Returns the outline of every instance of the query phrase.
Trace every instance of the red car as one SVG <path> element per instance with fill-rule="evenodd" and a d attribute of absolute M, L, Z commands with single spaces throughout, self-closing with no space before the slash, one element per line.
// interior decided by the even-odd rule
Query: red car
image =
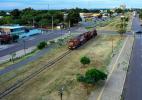
<path fill-rule="evenodd" d="M 5 34 L 7 35 L 0 35 L 0 42 L 1 44 L 6 43 L 10 43 L 12 40 L 12 36 L 9 34 Z"/>

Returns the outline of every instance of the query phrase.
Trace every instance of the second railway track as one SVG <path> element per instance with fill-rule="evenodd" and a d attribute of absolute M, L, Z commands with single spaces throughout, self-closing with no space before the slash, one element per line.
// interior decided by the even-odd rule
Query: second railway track
<path fill-rule="evenodd" d="M 64 53 L 60 56 L 51 61 L 50 61 L 45 65 L 32 73 L 28 76 L 20 80 L 17 80 L 19 81 L 15 83 L 3 91 L 0 91 L 0 99 L 1 99 L 11 93 L 18 88 L 28 81 L 35 77 L 40 73 L 46 69 L 47 68 L 48 68 L 59 61 L 60 60 L 64 58 L 66 56 L 72 52 L 73 51 L 69 50 L 68 51 Z"/>

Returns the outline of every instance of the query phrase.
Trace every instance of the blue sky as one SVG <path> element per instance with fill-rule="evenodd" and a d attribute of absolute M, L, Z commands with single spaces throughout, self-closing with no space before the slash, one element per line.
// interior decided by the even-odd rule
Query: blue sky
<path fill-rule="evenodd" d="M 18 8 L 21 9 L 28 7 L 31 7 L 35 9 L 48 9 L 48 4 L 50 9 L 54 9 L 71 8 L 77 7 L 84 8 L 112 8 L 117 7 L 121 4 L 125 4 L 124 3 L 128 6 L 127 7 L 137 8 L 141 8 L 142 6 L 142 0 L 0 0 L 0 10 L 6 10 Z"/>

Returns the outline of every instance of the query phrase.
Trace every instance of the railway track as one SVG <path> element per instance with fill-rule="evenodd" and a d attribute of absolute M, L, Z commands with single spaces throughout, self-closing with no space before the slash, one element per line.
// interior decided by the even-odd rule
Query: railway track
<path fill-rule="evenodd" d="M 28 76 L 20 80 L 19 80 L 15 83 L 3 91 L 1 92 L 0 90 L 0 99 L 1 99 L 11 93 L 18 88 L 28 81 L 35 77 L 40 73 L 46 69 L 47 68 L 48 68 L 53 65 L 59 61 L 72 52 L 73 51 L 69 50 L 60 56 L 51 61 L 50 61 L 45 65 L 32 73 Z"/>

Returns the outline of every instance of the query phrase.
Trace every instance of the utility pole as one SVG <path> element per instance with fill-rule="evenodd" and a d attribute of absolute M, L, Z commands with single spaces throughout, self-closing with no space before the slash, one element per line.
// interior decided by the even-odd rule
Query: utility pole
<path fill-rule="evenodd" d="M 48 12 L 49 10 L 49 3 L 48 5 Z"/>
<path fill-rule="evenodd" d="M 70 18 L 69 20 L 69 30 L 71 26 L 70 23 Z"/>
<path fill-rule="evenodd" d="M 33 28 L 35 25 L 35 21 L 33 17 Z"/>
<path fill-rule="evenodd" d="M 41 22 L 41 28 L 43 28 L 43 24 Z M 43 20 L 43 15 L 41 16 L 42 18 Z"/>
<path fill-rule="evenodd" d="M 59 93 L 61 100 L 64 100 L 62 99 L 63 95 L 64 88 L 62 86 L 60 90 L 59 88 Z"/>
<path fill-rule="evenodd" d="M 27 41 L 23 40 L 24 52 L 25 56 L 26 55 L 26 51 L 25 48 L 26 50 L 25 46 L 25 42 Z"/>
<path fill-rule="evenodd" d="M 52 32 L 54 29 L 54 19 L 52 15 Z"/>
<path fill-rule="evenodd" d="M 13 63 L 14 63 L 14 59 L 16 55 L 16 53 L 15 52 L 11 54 Z"/>
<path fill-rule="evenodd" d="M 69 33 L 71 36 L 70 26 L 71 28 L 70 22 L 70 18 L 69 21 Z"/>
<path fill-rule="evenodd" d="M 113 50 L 114 52 L 113 47 L 114 49 L 113 44 L 113 36 L 112 39 L 112 57 L 113 55 Z"/>

